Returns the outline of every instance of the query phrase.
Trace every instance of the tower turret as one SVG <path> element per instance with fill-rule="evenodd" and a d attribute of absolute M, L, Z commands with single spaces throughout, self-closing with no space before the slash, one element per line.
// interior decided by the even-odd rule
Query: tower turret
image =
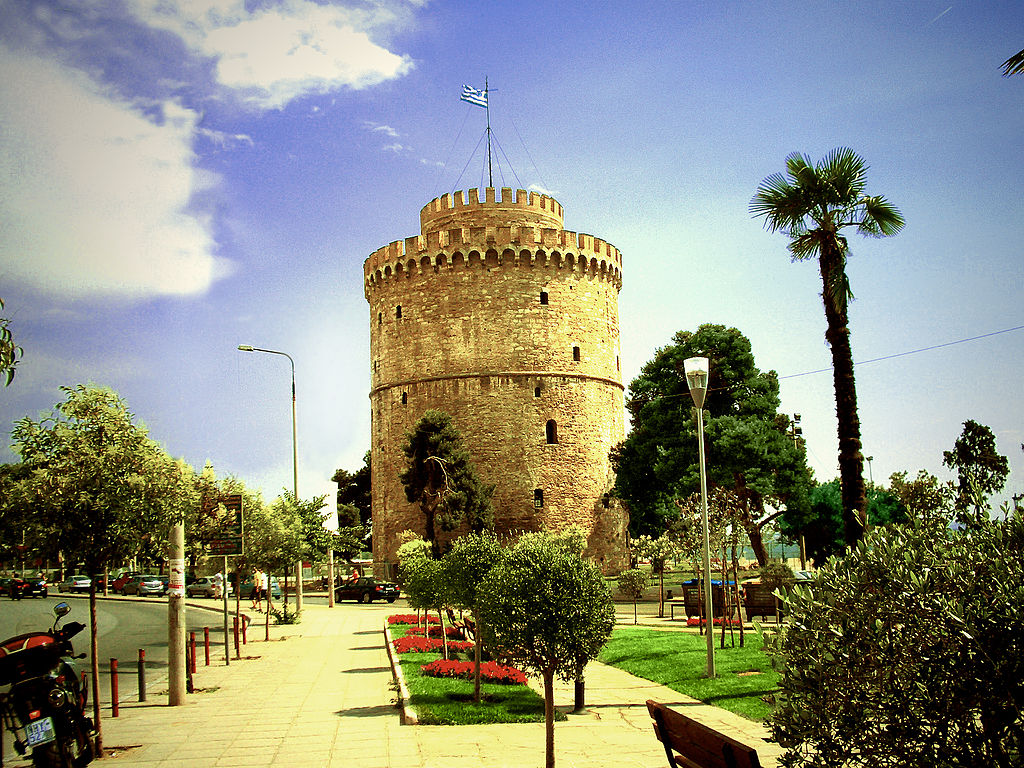
<path fill-rule="evenodd" d="M 393 562 L 401 530 L 424 531 L 423 517 L 417 507 L 407 502 L 398 475 L 406 466 L 401 448 L 406 434 L 428 408 L 450 413 L 484 481 L 495 484 L 494 507 L 498 534 L 580 526 L 588 535 L 588 554 L 610 572 L 626 566 L 627 522 L 623 509 L 608 496 L 613 481 L 608 451 L 624 438 L 617 296 L 621 285 L 621 255 L 615 247 L 590 235 L 563 230 L 563 208 L 551 197 L 523 191 L 485 189 L 482 201 L 476 189 L 436 198 L 421 209 L 421 235 L 394 242 L 370 254 L 364 265 L 365 294 L 370 306 L 372 444 L 371 449 L 374 557 L 377 563 Z"/>

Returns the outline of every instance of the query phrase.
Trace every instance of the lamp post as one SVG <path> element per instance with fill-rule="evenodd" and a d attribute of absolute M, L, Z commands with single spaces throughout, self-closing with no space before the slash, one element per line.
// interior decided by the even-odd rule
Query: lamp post
<path fill-rule="evenodd" d="M 238 345 L 238 350 L 248 352 L 260 352 L 284 356 L 290 361 L 291 369 L 292 420 L 293 466 L 293 489 L 296 505 L 299 501 L 298 490 L 296 419 L 296 403 L 295 370 L 294 361 L 291 356 L 284 352 L 274 350 L 258 348 L 248 345 Z M 302 564 L 301 560 L 297 563 L 296 572 L 296 612 L 302 611 Z M 268 578 L 268 593 L 270 588 L 269 577 Z"/>
<path fill-rule="evenodd" d="M 706 675 L 710 679 L 716 676 L 714 653 L 713 610 L 710 559 L 710 544 L 708 514 L 706 470 L 704 442 L 703 407 L 708 386 L 709 366 L 708 357 L 693 357 L 684 360 L 684 368 L 687 384 L 697 412 L 700 477 L 701 485 L 703 542 L 704 600 L 706 611 L 707 660 Z"/>

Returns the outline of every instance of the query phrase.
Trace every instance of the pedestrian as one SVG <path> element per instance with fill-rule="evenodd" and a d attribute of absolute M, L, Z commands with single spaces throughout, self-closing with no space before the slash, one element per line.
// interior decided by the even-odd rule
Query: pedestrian
<path fill-rule="evenodd" d="M 258 612 L 262 612 L 262 595 L 263 573 L 257 569 L 253 570 L 253 586 L 250 595 L 252 603 L 250 607 Z"/>

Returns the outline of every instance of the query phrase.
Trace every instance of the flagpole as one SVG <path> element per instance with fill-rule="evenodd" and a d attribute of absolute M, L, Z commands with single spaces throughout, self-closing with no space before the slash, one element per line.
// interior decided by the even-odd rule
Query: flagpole
<path fill-rule="evenodd" d="M 491 153 L 491 129 L 489 115 L 488 80 L 485 75 L 485 84 L 484 95 L 487 126 L 486 131 L 487 135 L 488 167 L 489 181 L 488 186 L 493 188 L 492 166 Z"/>

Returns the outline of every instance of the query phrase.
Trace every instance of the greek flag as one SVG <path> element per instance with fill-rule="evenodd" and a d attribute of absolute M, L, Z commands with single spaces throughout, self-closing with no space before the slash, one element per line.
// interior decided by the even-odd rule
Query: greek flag
<path fill-rule="evenodd" d="M 487 97 L 487 91 L 480 91 L 468 85 L 463 85 L 462 92 L 460 100 L 485 108 L 488 106 Z"/>

